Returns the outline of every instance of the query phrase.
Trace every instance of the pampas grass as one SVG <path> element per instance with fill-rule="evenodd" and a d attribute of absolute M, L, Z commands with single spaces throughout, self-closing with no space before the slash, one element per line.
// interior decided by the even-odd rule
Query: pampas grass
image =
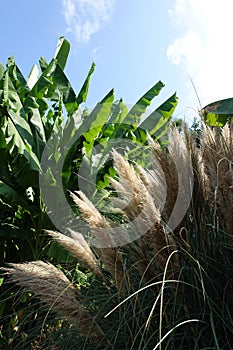
<path fill-rule="evenodd" d="M 123 262 L 118 250 L 115 246 L 114 237 L 108 232 L 112 232 L 109 229 L 111 224 L 105 218 L 89 200 L 82 191 L 77 191 L 75 195 L 71 193 L 71 197 L 82 213 L 83 217 L 86 221 L 90 228 L 99 247 L 95 249 L 96 252 L 99 256 L 104 264 L 105 267 L 110 273 L 116 282 L 120 291 L 123 284 L 124 275 L 123 270 Z M 109 242 L 107 247 L 103 248 L 100 246 L 105 245 L 105 241 Z"/>
<path fill-rule="evenodd" d="M 212 130 L 206 126 L 203 128 L 202 149 L 201 157 L 203 165 L 205 169 L 206 177 L 209 181 L 208 186 L 209 191 L 208 194 L 208 202 L 214 209 L 214 219 L 219 214 L 222 219 L 221 223 L 228 234 L 232 234 L 233 224 L 232 225 L 233 200 L 233 190 L 232 186 L 233 182 L 233 173 L 232 169 L 233 163 L 232 125 L 226 124 L 222 129 L 216 128 Z"/>
<path fill-rule="evenodd" d="M 11 264 L 4 269 L 11 281 L 35 294 L 47 307 L 61 314 L 75 326 L 84 338 L 92 342 L 82 342 L 82 348 L 146 350 L 159 349 L 193 350 L 210 349 L 229 350 L 233 341 L 233 305 L 232 301 L 233 281 L 232 241 L 233 223 L 232 217 L 233 207 L 233 172 L 232 168 L 233 156 L 232 125 L 213 129 L 203 124 L 201 138 L 198 145 L 185 126 L 180 134 L 175 128 L 169 132 L 168 147 L 164 150 L 149 137 L 148 140 L 154 160 L 154 168 L 146 169 L 129 161 L 115 150 L 112 151 L 113 163 L 117 176 L 109 179 L 115 196 L 110 197 L 109 207 L 113 209 L 120 220 L 115 222 L 105 215 L 80 191 L 70 194 L 73 201 L 88 226 L 88 244 L 80 232 L 70 231 L 70 237 L 58 232 L 46 231 L 49 236 L 67 250 L 80 264 L 88 276 L 88 287 L 81 286 L 78 292 L 62 271 L 50 264 L 40 261 L 21 264 Z M 184 202 L 189 204 L 183 218 L 172 227 L 177 218 L 170 219 L 175 207 L 178 193 L 191 196 L 190 204 L 184 197 Z"/>
<path fill-rule="evenodd" d="M 103 276 L 98 265 L 98 263 L 95 256 L 84 238 L 81 234 L 77 232 L 73 232 L 73 235 L 75 235 L 75 239 L 67 236 L 58 232 L 53 231 L 49 230 L 45 230 L 45 233 L 49 235 L 52 239 L 58 243 L 64 248 L 74 257 L 88 269 L 95 275 L 102 278 Z"/>
<path fill-rule="evenodd" d="M 106 342 L 105 336 L 92 316 L 86 311 L 81 303 L 77 301 L 78 297 L 77 291 L 64 274 L 52 264 L 41 261 L 35 261 L 31 262 L 18 264 L 9 264 L 9 268 L 2 268 L 5 273 L 9 275 L 11 281 L 31 292 L 44 303 L 46 304 L 48 309 L 51 309 L 67 319 L 69 322 L 77 327 L 81 335 L 93 340 L 104 341 Z"/>

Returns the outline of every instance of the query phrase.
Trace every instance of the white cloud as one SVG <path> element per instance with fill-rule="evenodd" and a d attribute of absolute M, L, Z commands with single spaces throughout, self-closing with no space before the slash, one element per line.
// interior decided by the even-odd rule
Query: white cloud
<path fill-rule="evenodd" d="M 175 63 L 178 64 L 182 61 L 187 61 L 190 57 L 197 62 L 201 57 L 200 53 L 201 49 L 201 44 L 200 39 L 196 32 L 192 30 L 189 30 L 184 36 L 184 37 L 176 39 L 168 48 L 167 51 L 168 58 Z"/>
<path fill-rule="evenodd" d="M 232 59 L 233 55 L 232 34 L 233 34 L 232 27 L 233 0 L 176 0 L 173 8 L 169 11 L 170 15 L 176 26 L 183 31 L 183 35 L 174 39 L 167 50 L 168 58 L 175 63 L 182 63 L 193 80 L 200 98 L 203 105 L 216 100 L 233 96 L 233 91 L 232 84 L 233 78 Z"/>
<path fill-rule="evenodd" d="M 92 50 L 91 55 L 91 57 L 92 61 L 96 63 L 98 61 L 99 57 L 99 53 L 101 49 L 101 46 L 97 46 L 99 47 L 96 47 Z"/>
<path fill-rule="evenodd" d="M 63 0 L 63 13 L 66 23 L 67 31 L 73 32 L 78 43 L 82 44 L 88 42 L 93 34 L 99 31 L 102 25 L 110 20 L 112 14 L 114 9 L 115 0 Z"/>

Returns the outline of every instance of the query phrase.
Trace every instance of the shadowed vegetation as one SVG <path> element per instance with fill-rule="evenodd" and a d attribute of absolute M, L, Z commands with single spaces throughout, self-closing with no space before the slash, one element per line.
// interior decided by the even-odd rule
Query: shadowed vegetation
<path fill-rule="evenodd" d="M 156 83 L 129 111 L 123 100 L 115 101 L 113 89 L 91 110 L 79 108 L 86 100 L 91 76 L 94 70 L 92 66 L 79 93 L 75 93 L 64 71 L 70 45 L 64 38 L 60 38 L 55 56 L 48 65 L 44 58 L 40 60 L 41 74 L 35 78 L 34 69 L 26 82 L 12 58 L 8 61 L 6 69 L 0 66 L 0 160 L 0 203 L 1 273 L 0 334 L 1 348 L 11 350 L 115 349 L 119 350 L 188 349 L 193 350 L 214 349 L 229 350 L 233 341 L 232 265 L 233 157 L 231 106 L 224 100 L 206 107 L 200 114 L 201 123 L 190 129 L 183 125 L 176 128 L 170 118 L 177 104 L 175 93 L 145 118 L 144 112 L 165 85 L 161 82 Z M 40 178 L 44 181 L 47 197 L 43 198 Z M 81 182 L 80 167 L 84 175 L 88 173 L 88 181 Z M 54 224 L 59 219 L 63 226 L 59 233 Z M 120 139 L 127 143 L 112 143 Z M 65 195 L 60 197 L 60 189 Z"/>
<path fill-rule="evenodd" d="M 231 213 L 233 208 L 232 185 L 232 127 L 228 124 L 222 129 L 211 129 L 204 124 L 199 148 L 189 132 L 185 128 L 182 135 L 174 129 L 170 131 L 167 153 L 150 138 L 149 142 L 153 156 L 160 161 L 164 173 L 159 173 L 156 168 L 144 169 L 137 165 L 131 165 L 118 151 L 113 151 L 114 167 L 117 174 L 117 179 L 110 179 L 112 189 L 118 196 L 109 196 L 109 207 L 117 212 L 121 229 L 95 206 L 90 201 L 81 191 L 70 194 L 89 227 L 89 243 L 95 238 L 95 246 L 90 249 L 80 232 L 70 231 L 69 236 L 54 232 L 48 231 L 49 236 L 70 252 L 79 264 L 75 274 L 64 270 L 64 276 L 60 270 L 39 261 L 22 264 L 12 264 L 4 270 L 8 273 L 11 280 L 31 291 L 47 306 L 65 317 L 73 327 L 77 327 L 81 338 L 77 337 L 77 344 L 82 348 L 88 349 L 94 346 L 101 349 L 230 349 L 233 338 L 232 317 L 232 301 L 230 297 L 232 290 L 232 221 Z M 194 179 L 193 195 L 189 208 L 180 224 L 170 233 L 166 233 L 166 222 L 174 206 L 179 188 L 175 173 L 174 154 L 185 164 L 184 149 L 188 149 L 192 163 Z M 168 192 L 165 207 L 161 207 L 160 196 L 165 175 Z M 86 285 L 78 282 L 79 271 L 85 271 Z M 76 293 L 75 301 L 67 303 L 71 294 Z M 64 282 L 60 283 L 54 282 L 56 277 Z M 53 277 L 49 273 L 50 268 L 54 270 Z M 119 247 L 120 239 L 125 243 Z M 70 284 L 65 276 L 68 272 Z M 128 235 L 135 234 L 134 240 Z M 67 339 L 72 336 L 67 332 Z M 140 214 L 140 220 L 135 220 Z"/>

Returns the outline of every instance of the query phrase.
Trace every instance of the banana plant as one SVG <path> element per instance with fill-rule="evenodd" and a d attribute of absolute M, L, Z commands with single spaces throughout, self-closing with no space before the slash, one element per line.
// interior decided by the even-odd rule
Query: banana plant
<path fill-rule="evenodd" d="M 90 194 L 95 195 L 96 188 L 105 189 L 109 184 L 108 175 L 115 175 L 111 163 L 107 161 L 113 144 L 119 140 L 127 140 L 132 146 L 129 152 L 136 152 L 138 146 L 147 144 L 147 133 L 157 140 L 161 139 L 169 128 L 172 115 L 178 101 L 175 93 L 160 106 L 145 118 L 145 114 L 153 99 L 158 96 L 164 85 L 160 80 L 150 89 L 129 109 L 123 99 L 114 100 L 114 90 L 109 91 L 92 109 L 82 108 L 82 104 L 87 101 L 90 80 L 96 66 L 93 62 L 79 92 L 75 92 L 71 83 L 65 73 L 65 68 L 70 49 L 70 43 L 62 36 L 58 41 L 55 54 L 51 61 L 47 62 L 45 58 L 40 58 L 38 66 L 34 65 L 27 79 L 22 74 L 13 57 L 9 58 L 5 67 L 0 64 L 0 235 L 1 248 L 0 253 L 0 263 L 35 260 L 44 256 L 48 259 L 56 257 L 60 262 L 67 261 L 67 253 L 56 249 L 56 243 L 47 248 L 48 243 L 43 234 L 43 229 L 55 229 L 54 224 L 47 212 L 52 205 L 55 215 L 64 217 L 64 226 L 72 209 L 69 202 L 68 190 L 76 190 L 79 186 L 79 171 L 87 168 L 90 174 L 91 186 Z M 0 311 L 0 317 L 5 313 L 12 313 L 11 307 L 7 302 L 3 302 Z M 45 200 L 42 192 L 43 182 L 47 192 L 47 197 L 51 202 Z M 7 291 L 7 287 L 4 283 L 1 287 Z M 97 185 L 92 187 L 95 180 Z M 93 178 L 96 173 L 97 177 Z"/>
<path fill-rule="evenodd" d="M 1 261 L 8 260 L 12 255 L 16 260 L 36 258 L 41 254 L 43 243 L 41 236 L 41 230 L 51 224 L 46 214 L 40 191 L 39 180 L 39 174 L 41 170 L 41 157 L 45 146 L 52 134 L 60 135 L 65 125 L 65 117 L 63 111 L 63 104 L 68 112 L 72 114 L 83 100 L 80 94 L 76 97 L 71 86 L 64 85 L 67 81 L 64 70 L 70 48 L 68 41 L 63 37 L 59 39 L 55 55 L 48 65 L 42 57 L 40 61 L 41 73 L 40 75 L 37 66 L 33 67 L 27 81 L 23 76 L 13 58 L 9 58 L 6 67 L 0 66 L 0 178 L 0 199 L 2 206 L 0 228 L 0 233 L 4 248 L 1 252 Z M 90 76 L 87 77 L 82 93 L 84 98 L 87 93 Z M 59 153 L 55 152 L 53 156 L 59 158 Z"/>
<path fill-rule="evenodd" d="M 91 174 L 98 174 L 97 185 L 101 188 L 105 188 L 109 183 L 107 175 L 113 171 L 111 165 L 104 166 L 112 147 L 112 142 L 121 139 L 126 139 L 135 145 L 146 143 L 148 133 L 157 140 L 161 138 L 170 126 L 170 120 L 177 103 L 176 93 L 154 111 L 144 118 L 145 113 L 152 101 L 160 92 L 165 85 L 160 81 L 157 83 L 142 96 L 129 110 L 123 100 L 114 101 L 114 90 L 110 91 L 92 110 L 85 109 L 81 110 L 81 105 L 87 98 L 90 80 L 95 68 L 93 63 L 79 92 L 75 92 L 64 71 L 70 49 L 70 43 L 62 36 L 58 41 L 57 47 L 54 57 L 48 64 L 44 57 L 39 60 L 40 72 L 37 66 L 33 67 L 27 81 L 23 76 L 13 58 L 9 58 L 6 68 L 0 65 L 0 198 L 8 214 L 7 219 L 2 219 L 0 226 L 2 235 L 9 237 L 9 231 L 20 240 L 24 236 L 21 232 L 24 228 L 25 222 L 30 228 L 26 237 L 31 248 L 34 259 L 40 253 L 44 242 L 39 237 L 42 229 L 52 224 L 46 214 L 39 181 L 42 173 L 49 191 L 59 193 L 64 190 L 67 199 L 67 191 L 77 189 L 78 185 L 77 175 L 81 164 L 87 163 Z M 64 195 L 57 199 L 58 205 L 63 205 Z M 12 215 L 8 216 L 9 207 Z M 12 224 L 11 216 L 15 218 Z M 50 162 L 43 162 L 46 158 Z M 96 148 L 97 143 L 100 147 Z"/>

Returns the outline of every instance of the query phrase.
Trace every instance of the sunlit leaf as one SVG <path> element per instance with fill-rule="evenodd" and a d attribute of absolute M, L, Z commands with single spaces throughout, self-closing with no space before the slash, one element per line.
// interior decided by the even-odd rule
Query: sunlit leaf
<path fill-rule="evenodd" d="M 86 78 L 84 83 L 76 99 L 77 104 L 79 105 L 84 102 L 86 101 L 89 87 L 90 80 L 91 76 L 93 73 L 95 69 L 95 65 L 93 62 Z"/>
<path fill-rule="evenodd" d="M 156 135 L 158 139 L 160 137 L 162 136 L 159 134 L 159 129 L 163 127 L 170 119 L 171 118 L 178 103 L 178 99 L 177 98 L 176 93 L 175 93 L 150 114 L 143 122 L 139 124 L 140 129 L 147 131 L 150 135 Z"/>
<path fill-rule="evenodd" d="M 70 43 L 63 37 L 65 36 L 61 36 L 58 41 L 56 50 L 54 58 L 56 59 L 58 63 L 62 70 L 64 70 L 67 60 L 70 50 Z"/>
<path fill-rule="evenodd" d="M 228 98 L 211 103 L 204 107 L 201 112 L 204 117 L 204 120 L 211 126 L 224 126 L 227 122 L 227 121 L 231 119 L 233 115 L 233 98 Z"/>

